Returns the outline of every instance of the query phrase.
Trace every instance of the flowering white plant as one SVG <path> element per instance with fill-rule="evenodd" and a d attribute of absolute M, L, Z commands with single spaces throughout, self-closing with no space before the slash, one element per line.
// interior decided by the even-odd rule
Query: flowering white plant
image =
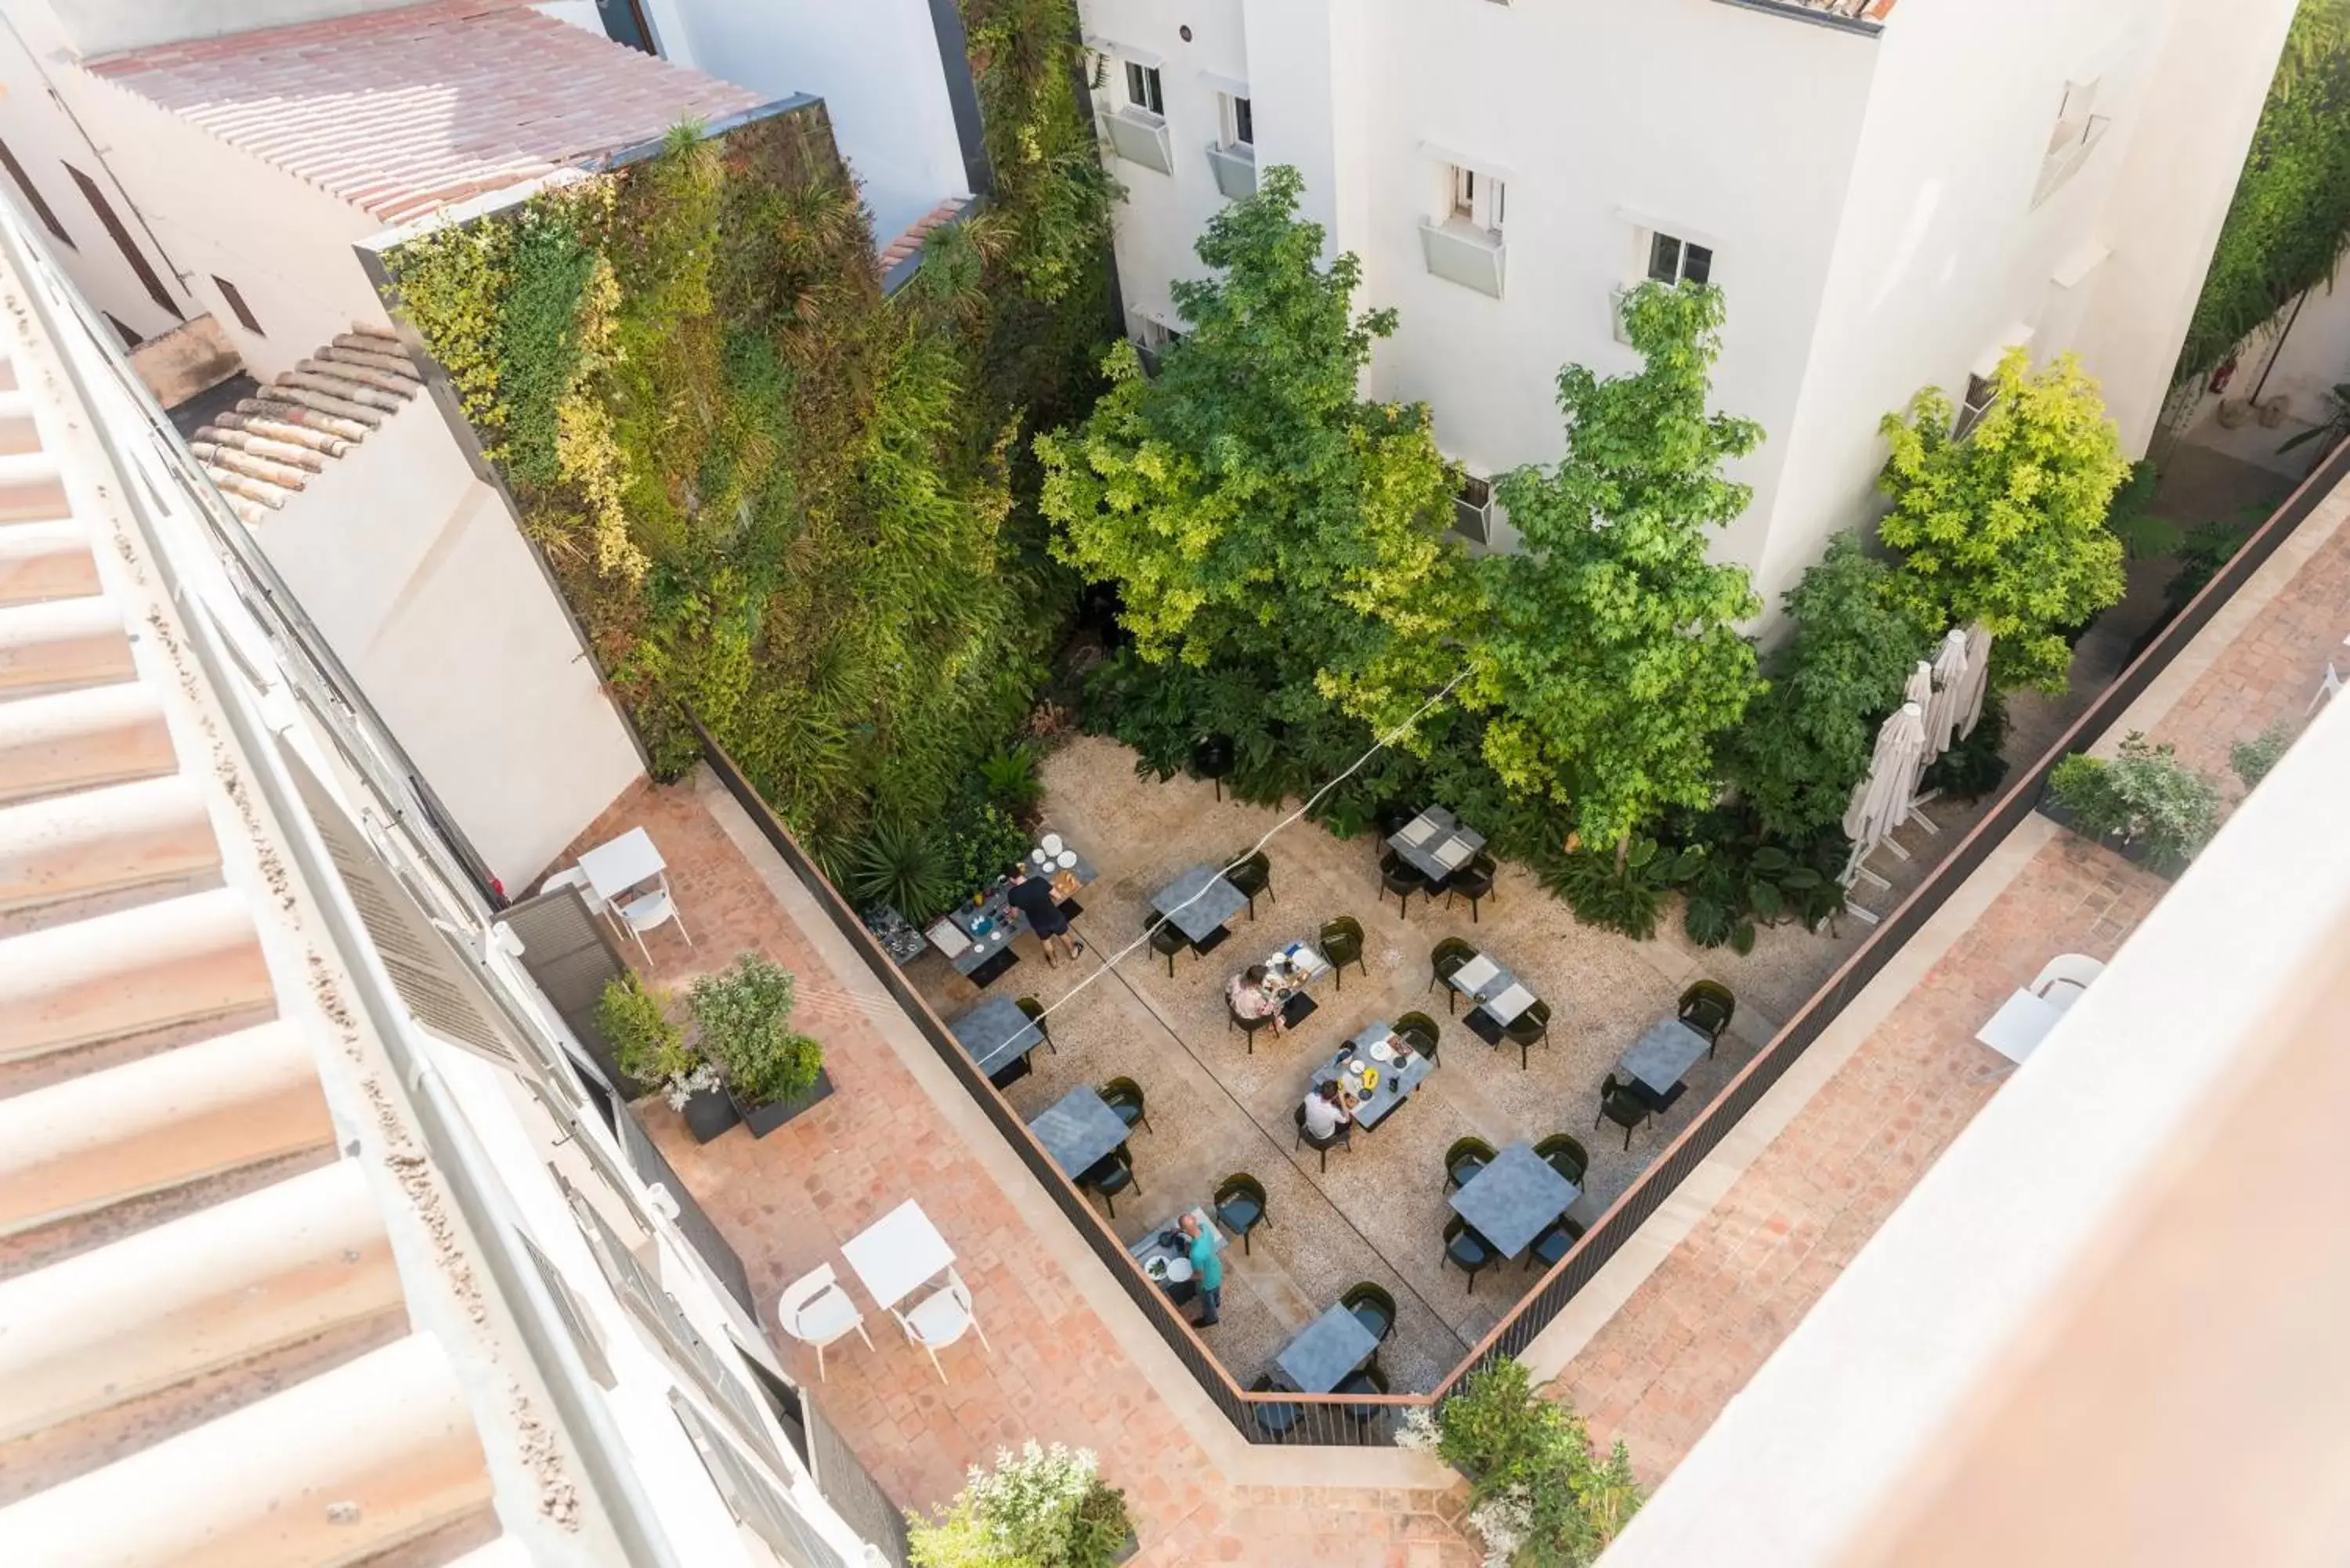
<path fill-rule="evenodd" d="M 1396 1447 L 1410 1451 L 1434 1453 L 1441 1443 L 1441 1431 L 1432 1409 L 1425 1407 L 1413 1407 L 1406 1408 L 1394 1439 Z"/>
<path fill-rule="evenodd" d="M 687 1102 L 693 1095 L 720 1087 L 721 1079 L 715 1067 L 705 1062 L 697 1064 L 689 1072 L 673 1076 L 666 1084 L 664 1094 L 671 1109 L 682 1112 Z"/>
<path fill-rule="evenodd" d="M 1523 1487 L 1513 1487 L 1492 1497 L 1470 1511 L 1467 1521 L 1486 1543 L 1484 1568 L 1509 1568 L 1533 1529 L 1534 1516 L 1532 1495 Z"/>

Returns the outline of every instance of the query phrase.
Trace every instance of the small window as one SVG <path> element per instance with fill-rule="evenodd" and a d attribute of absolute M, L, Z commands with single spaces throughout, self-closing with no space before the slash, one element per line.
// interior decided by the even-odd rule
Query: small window
<path fill-rule="evenodd" d="M 0 161 L 36 214 L 52 236 L 70 249 L 76 247 L 53 210 L 32 182 L 18 160 L 5 142 L 0 142 Z"/>
<path fill-rule="evenodd" d="M 1970 374 L 1961 406 L 1954 421 L 1952 439 L 1961 441 L 1969 437 L 1996 402 L 1997 389 L 1995 381 L 1977 374 Z"/>
<path fill-rule="evenodd" d="M 153 301 L 175 319 L 185 319 L 182 313 L 94 181 L 85 173 L 68 163 L 66 169 Z"/>
<path fill-rule="evenodd" d="M 1456 494 L 1454 531 L 1473 543 L 1490 545 L 1493 512 L 1492 489 L 1489 480 L 1467 475 Z"/>
<path fill-rule="evenodd" d="M 1160 72 L 1159 68 L 1130 61 L 1126 63 L 1127 83 L 1129 102 L 1134 106 L 1159 115 L 1164 114 Z"/>
<path fill-rule="evenodd" d="M 136 349 L 145 340 L 139 332 L 109 312 L 101 312 L 107 321 L 116 331 L 122 340 L 126 349 Z"/>
<path fill-rule="evenodd" d="M 1451 218 L 1499 235 L 1503 225 L 1505 190 L 1504 182 L 1466 166 L 1454 166 L 1451 171 Z"/>
<path fill-rule="evenodd" d="M 2109 116 L 2095 113 L 2099 86 L 2098 80 L 2066 84 L 2032 203 L 2036 207 L 2060 189 L 2085 162 L 2111 123 Z"/>
<path fill-rule="evenodd" d="M 721 1429 L 673 1387 L 669 1396 L 671 1407 L 702 1461 L 712 1481 L 736 1520 L 762 1538 L 791 1568 L 847 1568 L 842 1559 L 802 1517 L 797 1505 L 778 1480 L 730 1444 Z"/>
<path fill-rule="evenodd" d="M 1184 332 L 1157 318 L 1138 312 L 1135 320 L 1135 337 L 1146 371 L 1153 375 L 1157 373 L 1165 349 L 1184 338 Z"/>
<path fill-rule="evenodd" d="M 245 330 L 257 336 L 265 335 L 241 293 L 233 283 L 214 274 L 213 281 L 235 317 Z"/>
<path fill-rule="evenodd" d="M 1220 94 L 1223 143 L 1229 149 L 1252 149 L 1253 145 L 1253 114 L 1251 101 L 1248 98 L 1226 94 Z"/>
<path fill-rule="evenodd" d="M 1652 234 L 1648 276 L 1651 280 L 1669 285 L 1685 283 L 1701 286 L 1709 283 L 1713 252 L 1709 248 L 1659 231 Z"/>
<path fill-rule="evenodd" d="M 554 1263 L 527 1237 L 517 1234 L 523 1248 L 539 1274 L 591 1377 L 604 1388 L 615 1387 L 617 1379 L 609 1365 L 603 1342 L 590 1316 Z"/>

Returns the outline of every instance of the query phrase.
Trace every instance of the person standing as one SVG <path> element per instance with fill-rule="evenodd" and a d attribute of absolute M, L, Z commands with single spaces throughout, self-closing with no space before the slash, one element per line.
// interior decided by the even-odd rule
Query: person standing
<path fill-rule="evenodd" d="M 1025 863 L 1014 863 L 1011 868 L 1006 900 L 1024 917 L 1038 939 L 1048 966 L 1055 964 L 1054 951 L 1056 945 L 1073 962 L 1085 950 L 1084 943 L 1071 936 L 1068 920 L 1059 909 L 1047 878 L 1030 876 Z"/>
<path fill-rule="evenodd" d="M 1196 1213 L 1188 1211 L 1178 1220 L 1178 1229 L 1187 1241 L 1188 1255 L 1193 1270 L 1192 1285 L 1202 1308 L 1195 1322 L 1197 1327 L 1211 1326 L 1219 1321 L 1222 1267 L 1215 1237 L 1201 1223 Z"/>

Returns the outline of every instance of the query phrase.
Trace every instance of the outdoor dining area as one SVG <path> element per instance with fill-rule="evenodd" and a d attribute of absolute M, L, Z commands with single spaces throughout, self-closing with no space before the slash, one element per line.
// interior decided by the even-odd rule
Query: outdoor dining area
<path fill-rule="evenodd" d="M 1737 1004 L 1719 983 L 1672 980 L 1595 942 L 1554 899 L 1510 885 L 1475 827 L 1440 803 L 1392 814 L 1366 850 L 1310 826 L 1267 833 L 1260 808 L 1219 799 L 1191 819 L 1047 809 L 1054 832 L 1036 838 L 1042 869 L 1072 872 L 1086 955 L 1014 989 L 985 984 L 1001 954 L 1035 952 L 1014 911 L 1002 939 L 955 915 L 973 951 L 916 973 L 957 1045 L 1008 1100 L 1041 1150 L 1240 1385 L 1269 1395 L 1363 1396 L 1430 1387 L 1588 1228 L 1742 1058 L 1723 1049 Z M 1270 1437 L 1332 1419 L 1377 1418 L 1384 1407 L 1258 1400 Z"/>
<path fill-rule="evenodd" d="M 976 1337 L 985 1354 L 993 1355 L 977 1318 L 973 1295 L 957 1271 L 955 1253 L 917 1201 L 909 1198 L 841 1246 L 841 1255 L 869 1300 L 892 1316 L 910 1343 L 926 1352 L 941 1382 L 951 1381 L 940 1355 L 969 1334 Z M 828 1262 L 795 1279 L 782 1291 L 776 1304 L 776 1320 L 785 1334 L 815 1350 L 821 1381 L 828 1376 L 825 1351 L 853 1333 L 868 1351 L 875 1348 L 864 1327 L 864 1314 Z"/>

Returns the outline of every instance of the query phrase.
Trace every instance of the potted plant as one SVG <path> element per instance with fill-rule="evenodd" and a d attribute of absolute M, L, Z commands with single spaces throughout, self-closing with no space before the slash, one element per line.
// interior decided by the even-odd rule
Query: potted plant
<path fill-rule="evenodd" d="M 683 1037 L 682 1031 L 669 1014 L 674 999 L 668 992 L 647 987 L 632 971 L 608 981 L 597 1005 L 597 1023 L 609 1047 L 614 1065 L 638 1094 L 660 1092 L 681 1115 L 697 1142 L 708 1142 L 740 1120 L 715 1069 Z"/>
<path fill-rule="evenodd" d="M 1434 1452 L 1468 1478 L 1471 1487 L 1467 1522 L 1487 1544 L 1486 1564 L 1501 1568 L 1585 1568 L 1602 1554 L 1644 1501 L 1624 1444 L 1618 1441 L 1604 1459 L 1595 1452 L 1581 1417 L 1562 1403 L 1536 1393 L 1522 1363 L 1505 1358 L 1478 1370 L 1431 1415 L 1419 1408 L 1408 1412 L 1397 1443 L 1406 1449 Z"/>
<path fill-rule="evenodd" d="M 815 1040 L 790 1028 L 795 998 L 793 976 L 762 954 L 745 950 L 727 969 L 698 978 L 688 992 L 701 1053 L 719 1068 L 734 1107 L 756 1137 L 764 1137 L 832 1093 L 832 1084 L 823 1071 L 821 1047 Z"/>
<path fill-rule="evenodd" d="M 1054 1444 L 1049 1449 L 1030 1439 L 1018 1455 L 1001 1449 L 993 1472 L 972 1467 L 965 1488 L 933 1521 L 909 1514 L 910 1555 L 916 1568 L 1107 1568 L 1134 1555 L 1138 1541 L 1121 1491 L 1102 1482 L 1094 1453 Z"/>
<path fill-rule="evenodd" d="M 2052 770 L 2049 782 L 2057 815 L 2086 838 L 2110 845 L 2124 856 L 2166 877 L 2176 877 L 2217 831 L 2222 803 L 2219 788 L 2211 780 L 2178 761 L 2171 744 L 2151 744 L 2141 732 L 2132 732 L 2122 741 L 2112 762 L 2080 754 L 2066 757 Z"/>

